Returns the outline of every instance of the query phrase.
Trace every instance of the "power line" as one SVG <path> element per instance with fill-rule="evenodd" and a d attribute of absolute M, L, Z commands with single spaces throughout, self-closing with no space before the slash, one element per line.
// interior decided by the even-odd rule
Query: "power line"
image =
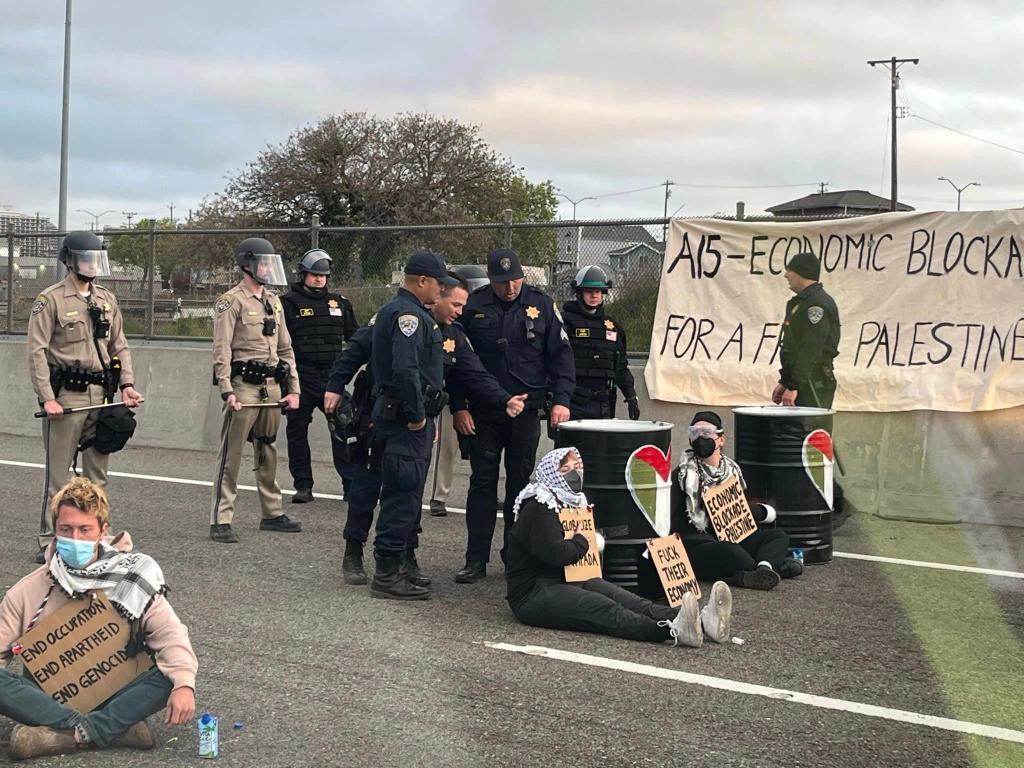
<path fill-rule="evenodd" d="M 1019 154 L 1024 155 L 1024 150 L 1019 149 L 981 138 L 965 132 L 937 122 L 924 117 L 913 112 L 910 116 L 917 119 L 968 138 L 984 143 Z"/>
<path fill-rule="evenodd" d="M 815 187 L 819 186 L 821 182 L 816 181 L 812 182 L 788 184 L 745 185 L 700 184 L 680 183 L 674 183 L 674 186 L 679 186 L 695 188 L 724 189 L 766 189 L 806 187 L 810 186 Z"/>
<path fill-rule="evenodd" d="M 618 196 L 653 190 L 664 186 L 663 182 L 658 184 L 642 188 L 634 189 L 623 191 L 592 196 L 592 199 L 597 199 Z"/>

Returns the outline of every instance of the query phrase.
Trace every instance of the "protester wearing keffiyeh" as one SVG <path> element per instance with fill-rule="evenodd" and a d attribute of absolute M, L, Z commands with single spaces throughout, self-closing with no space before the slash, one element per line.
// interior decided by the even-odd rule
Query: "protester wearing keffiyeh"
<path fill-rule="evenodd" d="M 49 563 L 49 573 L 55 584 L 70 598 L 80 597 L 91 590 L 102 590 L 120 613 L 130 621 L 140 619 L 144 614 L 155 596 L 166 592 L 166 583 L 160 566 L 149 555 L 133 552 L 121 552 L 101 540 L 98 544 L 98 558 L 82 569 L 69 567 L 60 556 L 53 556 Z"/>
<path fill-rule="evenodd" d="M 550 451 L 539 461 L 534 471 L 532 481 L 526 485 L 516 498 L 513 509 L 514 520 L 518 518 L 521 505 L 526 499 L 533 498 L 557 512 L 564 508 L 583 508 L 589 506 L 585 493 L 575 493 L 569 487 L 559 468 L 567 454 L 574 453 L 579 461 L 579 469 L 582 473 L 583 466 L 582 459 L 576 449 L 571 446 Z"/>

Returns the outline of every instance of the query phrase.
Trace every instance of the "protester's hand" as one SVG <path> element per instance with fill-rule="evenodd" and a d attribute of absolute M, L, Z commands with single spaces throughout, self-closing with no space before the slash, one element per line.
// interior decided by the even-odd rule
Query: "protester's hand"
<path fill-rule="evenodd" d="M 342 398 L 340 393 L 326 391 L 324 398 L 324 409 L 326 414 L 333 414 L 341 402 Z"/>
<path fill-rule="evenodd" d="M 454 427 L 457 432 L 462 435 L 469 436 L 475 435 L 475 424 L 471 414 L 467 409 L 454 412 L 453 417 Z"/>
<path fill-rule="evenodd" d="M 280 401 L 284 410 L 297 410 L 299 407 L 299 395 L 295 393 L 289 393 L 283 397 Z"/>
<path fill-rule="evenodd" d="M 555 405 L 551 408 L 549 421 L 552 427 L 554 427 L 563 422 L 568 420 L 570 416 L 570 412 L 567 407 L 560 405 Z"/>
<path fill-rule="evenodd" d="M 121 398 L 124 405 L 130 408 L 134 408 L 141 404 L 144 400 L 142 394 L 135 390 L 133 386 L 126 386 L 121 392 Z"/>
<path fill-rule="evenodd" d="M 798 390 L 794 389 L 784 389 L 781 398 L 781 404 L 784 406 L 795 406 L 795 402 L 798 396 Z"/>
<path fill-rule="evenodd" d="M 411 431 L 420 431 L 425 427 L 427 419 L 425 418 L 415 422 L 407 422 L 407 428 Z"/>
<path fill-rule="evenodd" d="M 63 407 L 56 399 L 47 401 L 42 405 L 47 418 L 51 420 L 57 420 L 63 418 Z"/>
<path fill-rule="evenodd" d="M 165 725 L 181 725 L 189 722 L 195 714 L 195 700 L 194 691 L 188 687 L 181 687 L 173 690 L 167 699 Z"/>
<path fill-rule="evenodd" d="M 771 399 L 774 404 L 781 404 L 782 400 L 782 396 L 786 389 L 784 385 L 780 383 L 775 387 L 771 396 Z"/>
<path fill-rule="evenodd" d="M 525 408 L 526 394 L 522 394 L 511 397 L 506 404 L 506 413 L 510 418 L 514 418 L 520 414 Z"/>
<path fill-rule="evenodd" d="M 627 399 L 628 414 L 630 420 L 638 420 L 640 417 L 640 410 L 637 397 Z"/>
<path fill-rule="evenodd" d="M 233 411 L 237 412 L 242 410 L 242 404 L 238 400 L 234 393 L 230 393 L 227 397 L 225 402 L 228 408 Z"/>

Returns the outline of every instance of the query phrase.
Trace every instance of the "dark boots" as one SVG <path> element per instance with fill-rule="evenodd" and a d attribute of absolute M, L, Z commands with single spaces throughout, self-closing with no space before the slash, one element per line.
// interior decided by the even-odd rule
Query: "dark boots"
<path fill-rule="evenodd" d="M 342 566 L 343 583 L 350 585 L 365 585 L 368 581 L 363 562 L 363 542 L 355 540 L 346 540 L 346 546 Z"/>
<path fill-rule="evenodd" d="M 430 587 L 431 583 L 431 579 L 421 573 L 414 549 L 408 548 L 402 554 L 400 570 L 412 584 L 422 587 Z"/>
<path fill-rule="evenodd" d="M 430 590 L 411 582 L 408 577 L 402 570 L 403 554 L 375 552 L 376 570 L 370 588 L 370 593 L 373 598 L 407 600 L 421 600 L 428 599 L 430 595 Z"/>

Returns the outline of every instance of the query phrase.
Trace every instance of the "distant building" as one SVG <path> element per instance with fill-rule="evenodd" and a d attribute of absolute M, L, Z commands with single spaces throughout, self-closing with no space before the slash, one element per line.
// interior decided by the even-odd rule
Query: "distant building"
<path fill-rule="evenodd" d="M 57 229 L 49 219 L 38 214 L 30 215 L 14 211 L 7 207 L 0 207 L 0 237 L 5 237 L 12 225 L 16 235 L 52 232 L 56 233 Z M 56 258 L 59 246 L 59 238 L 55 236 L 43 238 L 21 238 L 16 241 L 22 257 L 49 259 Z"/>
<path fill-rule="evenodd" d="M 620 283 L 632 277 L 659 275 L 663 250 L 661 242 L 643 225 L 604 226 L 583 226 L 560 229 L 558 236 L 558 269 L 557 284 L 567 284 L 579 269 L 585 266 L 600 265 L 610 269 L 614 280 Z"/>
<path fill-rule="evenodd" d="M 889 199 L 880 197 L 864 190 L 841 190 L 810 194 L 804 197 L 767 208 L 767 212 L 778 218 L 790 216 L 813 217 L 818 216 L 823 217 L 845 215 L 868 215 L 889 212 L 891 207 Z M 913 207 L 897 202 L 897 211 L 913 211 Z"/>

